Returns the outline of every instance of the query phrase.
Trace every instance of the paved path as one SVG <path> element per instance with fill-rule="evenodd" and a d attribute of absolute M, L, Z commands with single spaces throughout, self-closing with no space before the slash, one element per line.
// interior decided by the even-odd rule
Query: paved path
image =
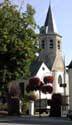
<path fill-rule="evenodd" d="M 44 117 L 40 117 L 42 118 L 37 117 L 23 116 L 12 116 L 14 117 L 10 116 L 5 116 L 7 117 L 1 117 L 0 120 L 0 125 L 30 125 L 28 124 L 33 125 L 38 125 L 36 124 L 41 125 L 41 124 L 44 125 L 72 125 L 72 121 L 66 118 L 59 118 L 55 117 L 57 118 L 51 117 L 46 117 L 48 116 Z"/>
<path fill-rule="evenodd" d="M 24 124 L 14 123 L 0 123 L 0 125 L 40 125 L 38 124 L 26 124 L 22 123 Z"/>

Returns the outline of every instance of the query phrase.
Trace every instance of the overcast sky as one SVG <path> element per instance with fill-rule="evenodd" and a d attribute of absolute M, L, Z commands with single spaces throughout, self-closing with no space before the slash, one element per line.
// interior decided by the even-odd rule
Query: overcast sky
<path fill-rule="evenodd" d="M 59 34 L 62 35 L 62 55 L 66 57 L 65 58 L 66 65 L 68 65 L 72 59 L 72 0 L 51 0 L 51 1 L 51 5 L 55 20 Z M 49 2 L 50 0 L 25 0 L 24 1 L 24 3 L 22 3 L 22 5 L 23 10 L 24 10 L 27 3 L 29 3 L 35 8 L 36 12 L 35 18 L 38 25 L 39 24 L 40 26 L 44 25 L 44 23 L 48 9 L 49 5 Z M 19 5 L 21 4 L 21 1 L 23 1 L 23 0 L 13 0 L 11 0 L 15 3 Z M 3 0 L 0 0 L 1 1 Z"/>

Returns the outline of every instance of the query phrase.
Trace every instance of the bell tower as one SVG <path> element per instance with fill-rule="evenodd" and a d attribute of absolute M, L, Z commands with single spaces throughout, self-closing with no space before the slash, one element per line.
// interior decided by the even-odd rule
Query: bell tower
<path fill-rule="evenodd" d="M 41 27 L 40 32 L 40 41 L 39 46 L 41 50 L 39 55 L 39 59 L 40 61 L 44 61 L 51 70 L 59 70 L 57 69 L 62 70 L 64 69 L 64 64 L 63 64 L 61 48 L 63 47 L 61 47 L 62 41 L 62 36 L 58 33 L 57 29 L 53 15 L 51 8 L 51 5 L 49 5 L 49 6 L 46 18 L 45 23 L 43 27 Z"/>

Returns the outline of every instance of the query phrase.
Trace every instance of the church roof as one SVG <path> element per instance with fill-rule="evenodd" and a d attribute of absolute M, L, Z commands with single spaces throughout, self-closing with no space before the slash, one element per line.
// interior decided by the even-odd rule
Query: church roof
<path fill-rule="evenodd" d="M 68 66 L 67 66 L 69 69 L 72 68 L 72 60 Z"/>
<path fill-rule="evenodd" d="M 38 71 L 42 63 L 42 61 L 38 61 L 38 58 L 32 62 L 30 66 L 31 76 L 37 75 L 36 74 Z"/>
<path fill-rule="evenodd" d="M 55 22 L 51 8 L 51 5 L 49 5 L 49 7 L 46 18 L 45 23 L 45 25 L 43 26 L 48 27 L 48 33 L 57 33 L 58 35 L 58 33 Z"/>

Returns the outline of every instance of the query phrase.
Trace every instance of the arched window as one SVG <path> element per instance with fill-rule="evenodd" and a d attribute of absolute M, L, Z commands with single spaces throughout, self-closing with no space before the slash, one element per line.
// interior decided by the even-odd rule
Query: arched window
<path fill-rule="evenodd" d="M 42 40 L 42 47 L 44 50 L 45 46 L 45 42 L 46 41 Z"/>
<path fill-rule="evenodd" d="M 62 83 L 62 79 L 61 75 L 59 75 L 58 80 L 59 85 L 63 84 Z"/>
<path fill-rule="evenodd" d="M 53 46 L 53 40 L 51 38 L 50 43 L 50 47 L 52 50 Z"/>

